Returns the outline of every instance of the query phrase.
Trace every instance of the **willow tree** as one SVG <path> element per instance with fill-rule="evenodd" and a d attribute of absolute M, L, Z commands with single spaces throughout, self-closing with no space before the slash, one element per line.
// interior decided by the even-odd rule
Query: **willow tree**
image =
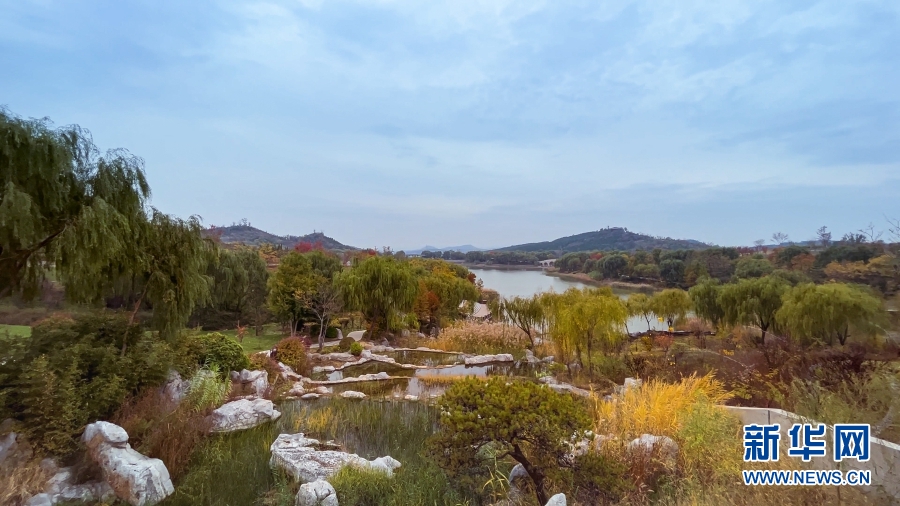
<path fill-rule="evenodd" d="M 686 291 L 676 288 L 664 290 L 654 295 L 650 301 L 650 306 L 655 314 L 665 320 L 670 328 L 677 322 L 685 318 L 686 314 L 691 308 L 691 299 Z"/>
<path fill-rule="evenodd" d="M 538 294 L 531 297 L 514 297 L 510 299 L 504 298 L 502 302 L 502 310 L 511 323 L 527 334 L 530 344 L 530 349 L 534 349 L 535 344 L 534 339 L 535 328 L 543 322 L 544 318 L 544 307 Z"/>
<path fill-rule="evenodd" d="M 220 249 L 217 262 L 211 265 L 209 274 L 213 279 L 212 301 L 214 308 L 226 312 L 239 320 L 253 321 L 258 336 L 260 332 L 266 303 L 268 273 L 265 262 L 256 249 L 240 248 L 235 250 Z"/>
<path fill-rule="evenodd" d="M 0 298 L 17 293 L 28 299 L 37 295 L 47 270 L 54 270 L 57 278 L 65 284 L 68 297 L 99 298 L 103 287 L 98 281 L 101 273 L 124 249 L 131 238 L 135 226 L 146 221 L 144 206 L 151 193 L 144 174 L 142 160 L 123 150 L 113 150 L 101 157 L 88 132 L 77 126 L 54 129 L 48 120 L 24 120 L 0 108 Z"/>
<path fill-rule="evenodd" d="M 155 209 L 151 209 L 151 215 L 146 221 L 135 223 L 129 236 L 129 242 L 102 271 L 103 278 L 114 281 L 112 291 L 129 295 L 134 302 L 131 321 L 145 302 L 153 309 L 152 324 L 166 339 L 171 339 L 187 322 L 194 309 L 209 302 L 213 279 L 207 274 L 209 263 L 215 261 L 217 252 L 215 245 L 202 236 L 202 227 L 198 217 L 193 216 L 186 220 L 162 213 Z"/>
<path fill-rule="evenodd" d="M 580 362 L 580 350 L 584 349 L 587 354 L 589 376 L 593 378 L 593 349 L 599 345 L 613 346 L 621 342 L 623 335 L 622 331 L 626 322 L 628 315 L 626 307 L 622 302 L 609 288 L 604 289 L 586 289 L 570 295 L 573 299 L 563 306 L 557 318 L 560 338 L 575 343 L 578 353 L 578 358 Z"/>
<path fill-rule="evenodd" d="M 381 330 L 388 330 L 398 315 L 411 310 L 416 298 L 418 285 L 408 262 L 400 261 L 388 256 L 371 256 L 359 262 L 350 269 L 344 271 L 336 276 L 335 280 L 343 295 L 345 303 L 351 308 L 362 312 L 369 326 L 368 335 L 373 338 Z"/>
<path fill-rule="evenodd" d="M 783 302 L 782 297 L 791 286 L 783 279 L 773 276 L 766 276 L 759 278 L 742 279 L 736 283 L 727 284 L 722 287 L 718 300 L 723 312 L 723 322 L 727 325 L 752 325 L 758 327 L 761 332 L 761 336 L 756 342 L 757 346 L 764 347 L 766 334 L 777 324 L 776 314 L 781 307 Z"/>
<path fill-rule="evenodd" d="M 721 290 L 721 286 L 718 280 L 714 278 L 704 277 L 697 284 L 689 289 L 689 294 L 691 299 L 695 314 L 699 317 L 709 322 L 717 329 L 724 319 L 725 313 L 719 301 L 719 297 Z"/>
<path fill-rule="evenodd" d="M 648 326 L 648 332 L 652 330 L 651 319 L 654 315 L 649 296 L 643 293 L 631 293 L 626 302 L 626 306 L 629 316 L 640 317 L 645 320 Z"/>
<path fill-rule="evenodd" d="M 885 319 L 881 300 L 862 289 L 841 283 L 833 283 L 822 285 L 809 284 L 797 285 L 785 293 L 783 304 L 776 314 L 777 321 L 790 333 L 792 338 L 807 343 L 814 341 L 830 345 L 836 340 L 842 345 L 846 343 L 852 332 L 870 336 L 875 334 L 879 326 Z"/>

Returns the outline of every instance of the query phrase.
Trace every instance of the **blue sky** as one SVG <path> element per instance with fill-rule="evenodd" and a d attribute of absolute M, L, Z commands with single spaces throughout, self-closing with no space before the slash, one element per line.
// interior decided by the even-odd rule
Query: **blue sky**
<path fill-rule="evenodd" d="M 207 224 L 227 224 L 245 218 L 271 233 L 298 234 L 319 230 L 349 245 L 404 248 L 472 243 L 486 248 L 549 239 L 609 226 L 728 245 L 748 244 L 782 230 L 795 240 L 810 239 L 819 226 L 828 225 L 838 236 L 900 213 L 900 1 L 582 1 L 442 0 L 151 1 L 0 0 L 0 103 L 17 114 L 86 126 L 102 148 L 124 147 L 144 158 L 157 208 L 179 215 L 199 214 Z"/>

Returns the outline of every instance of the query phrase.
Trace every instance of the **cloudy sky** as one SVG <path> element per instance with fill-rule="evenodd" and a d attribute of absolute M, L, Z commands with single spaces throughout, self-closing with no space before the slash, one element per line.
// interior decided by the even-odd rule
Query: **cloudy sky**
<path fill-rule="evenodd" d="M 782 230 L 795 240 L 812 238 L 817 227 L 827 224 L 837 236 L 900 213 L 900 1 L 689 0 L 527 1 L 499 0 L 272 0 L 117 1 L 0 0 L 0 104 L 17 114 L 87 127 L 102 148 L 124 147 L 144 158 L 156 207 L 177 215 L 199 214 L 207 224 L 228 224 L 246 218 L 255 226 L 281 235 L 322 231 L 349 245 L 403 248 L 472 244 L 489 247 L 544 240 L 614 225 L 653 234 L 738 246 Z"/>

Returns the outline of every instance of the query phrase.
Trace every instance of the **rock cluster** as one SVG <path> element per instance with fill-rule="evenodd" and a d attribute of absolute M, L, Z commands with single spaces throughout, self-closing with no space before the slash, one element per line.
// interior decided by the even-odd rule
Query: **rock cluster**
<path fill-rule="evenodd" d="M 120 427 L 109 422 L 98 421 L 87 426 L 81 438 L 86 445 L 90 456 L 99 466 L 106 482 L 118 498 L 127 502 L 133 506 L 140 506 L 156 504 L 175 491 L 165 464 L 161 460 L 147 457 L 132 449 L 128 443 L 128 434 Z"/>
<path fill-rule="evenodd" d="M 370 461 L 356 455 L 342 451 L 335 445 L 327 443 L 321 443 L 315 439 L 307 438 L 301 433 L 296 434 L 280 434 L 271 446 L 270 466 L 281 468 L 301 483 L 306 483 L 326 479 L 347 465 L 351 465 L 370 470 L 383 472 L 392 477 L 394 470 L 400 467 L 401 463 L 388 456 L 375 459 Z"/>
<path fill-rule="evenodd" d="M 272 401 L 265 399 L 241 399 L 224 404 L 213 411 L 207 419 L 210 425 L 210 431 L 222 433 L 248 429 L 279 418 L 282 414 L 275 409 Z"/>
<path fill-rule="evenodd" d="M 479 355 L 465 358 L 465 365 L 480 365 L 489 363 L 504 362 L 513 362 L 515 358 L 510 354 L 498 354 L 494 355 Z"/>
<path fill-rule="evenodd" d="M 245 369 L 240 372 L 232 371 L 231 376 L 232 381 L 241 383 L 243 389 L 249 389 L 252 395 L 258 397 L 262 397 L 269 388 L 268 375 L 267 371 L 263 370 L 250 371 Z"/>

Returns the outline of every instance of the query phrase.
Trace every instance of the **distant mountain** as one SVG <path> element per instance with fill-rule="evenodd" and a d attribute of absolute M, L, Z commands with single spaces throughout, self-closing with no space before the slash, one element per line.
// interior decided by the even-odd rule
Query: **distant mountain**
<path fill-rule="evenodd" d="M 210 228 L 205 232 L 209 235 L 217 235 L 223 243 L 240 243 L 257 246 L 265 243 L 281 245 L 287 248 L 291 248 L 298 243 L 307 242 L 312 244 L 321 243 L 322 247 L 327 250 L 337 251 L 356 250 L 357 248 L 343 244 L 320 232 L 316 232 L 301 236 L 279 236 L 269 233 L 248 225 L 236 225 L 232 226 Z"/>
<path fill-rule="evenodd" d="M 405 253 L 415 255 L 421 254 L 424 251 L 441 251 L 439 252 L 448 251 L 456 251 L 464 253 L 475 251 L 486 251 L 485 249 L 479 248 L 469 244 L 464 245 L 446 247 L 440 248 L 428 245 L 427 245 L 419 249 L 405 251 Z"/>
<path fill-rule="evenodd" d="M 561 238 L 551 241 L 516 245 L 498 249 L 494 251 L 521 251 L 525 252 L 548 251 L 555 251 L 572 252 L 602 250 L 614 250 L 633 251 L 638 249 L 651 250 L 656 248 L 669 250 L 682 249 L 703 249 L 713 246 L 699 241 L 656 237 L 629 231 L 624 228 L 615 227 Z"/>

